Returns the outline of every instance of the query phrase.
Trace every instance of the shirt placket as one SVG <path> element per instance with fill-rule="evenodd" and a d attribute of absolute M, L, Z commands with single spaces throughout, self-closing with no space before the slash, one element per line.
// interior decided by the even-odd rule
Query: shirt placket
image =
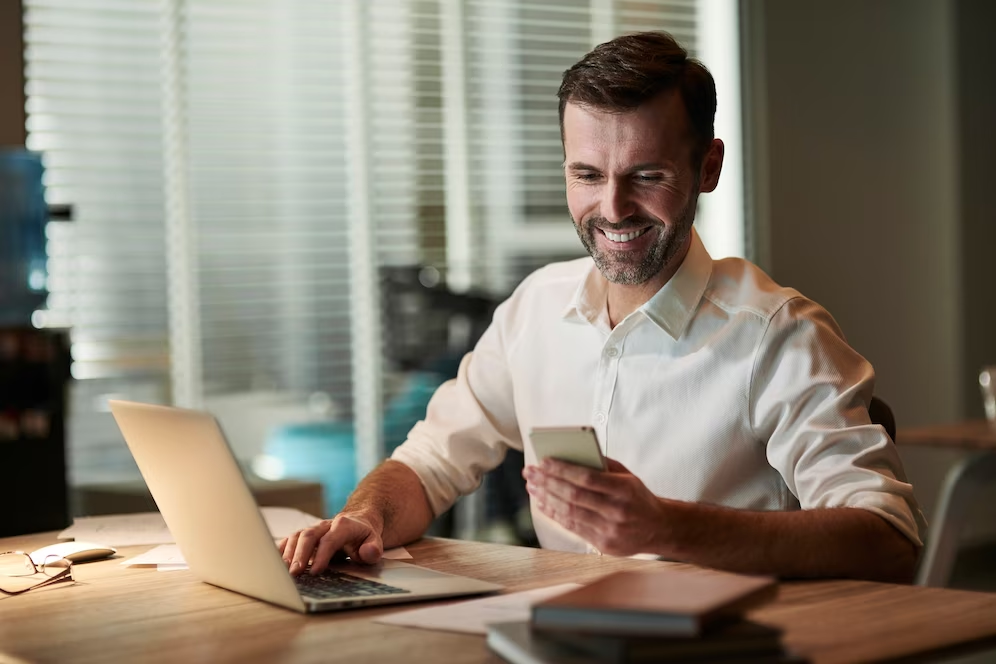
<path fill-rule="evenodd" d="M 624 351 L 626 337 L 632 329 L 635 322 L 635 316 L 631 316 L 615 327 L 607 337 L 602 349 L 598 367 L 598 371 L 593 402 L 592 422 L 603 451 L 606 456 L 611 456 L 610 445 L 611 441 L 608 436 L 608 425 L 614 392 L 618 375 L 619 364 Z"/>
<path fill-rule="evenodd" d="M 618 373 L 619 362 L 623 354 L 625 339 L 633 324 L 633 316 L 624 321 L 609 333 L 603 346 L 599 361 L 593 402 L 594 406 L 592 417 L 593 426 L 603 452 L 606 456 L 610 456 L 610 440 L 607 433 L 612 401 Z M 600 551 L 590 544 L 586 544 L 588 552 L 601 555 Z"/>

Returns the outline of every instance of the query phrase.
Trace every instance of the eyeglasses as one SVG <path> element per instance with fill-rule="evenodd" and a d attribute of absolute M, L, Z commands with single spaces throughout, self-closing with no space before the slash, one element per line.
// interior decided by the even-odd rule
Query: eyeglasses
<path fill-rule="evenodd" d="M 28 553 L 17 551 L 0 553 L 0 593 L 7 595 L 18 595 L 33 589 L 65 581 L 74 582 L 72 571 L 72 562 L 64 558 L 49 555 L 41 564 L 36 564 Z"/>

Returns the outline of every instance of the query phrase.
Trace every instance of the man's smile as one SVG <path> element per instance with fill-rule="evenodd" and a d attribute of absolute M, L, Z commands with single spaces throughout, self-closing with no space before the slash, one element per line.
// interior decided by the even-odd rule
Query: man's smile
<path fill-rule="evenodd" d="M 605 229 L 600 229 L 607 239 L 615 243 L 625 243 L 633 240 L 647 232 L 652 227 L 648 226 L 638 230 L 620 233 L 609 231 Z"/>

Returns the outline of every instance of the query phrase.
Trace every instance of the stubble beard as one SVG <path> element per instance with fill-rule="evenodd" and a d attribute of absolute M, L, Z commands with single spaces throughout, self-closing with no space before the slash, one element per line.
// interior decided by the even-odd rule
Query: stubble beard
<path fill-rule="evenodd" d="M 636 216 L 630 217 L 617 224 L 612 224 L 600 216 L 589 217 L 580 224 L 574 223 L 577 234 L 603 276 L 610 282 L 622 285 L 638 285 L 646 282 L 669 266 L 679 252 L 686 244 L 693 224 L 697 199 L 697 195 L 691 197 L 672 224 L 666 225 L 661 220 L 651 217 Z M 598 245 L 596 235 L 601 232 L 596 227 L 613 232 L 636 226 L 643 227 L 652 226 L 647 232 L 658 232 L 657 240 L 644 252 L 603 250 Z"/>

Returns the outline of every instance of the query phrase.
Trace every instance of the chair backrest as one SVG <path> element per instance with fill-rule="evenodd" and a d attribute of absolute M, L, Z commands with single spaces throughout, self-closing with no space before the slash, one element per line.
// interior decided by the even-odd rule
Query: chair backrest
<path fill-rule="evenodd" d="M 881 425 L 886 431 L 894 443 L 896 439 L 896 424 L 894 416 L 891 409 L 885 401 L 878 397 L 873 396 L 869 405 L 869 415 L 872 423 Z"/>

